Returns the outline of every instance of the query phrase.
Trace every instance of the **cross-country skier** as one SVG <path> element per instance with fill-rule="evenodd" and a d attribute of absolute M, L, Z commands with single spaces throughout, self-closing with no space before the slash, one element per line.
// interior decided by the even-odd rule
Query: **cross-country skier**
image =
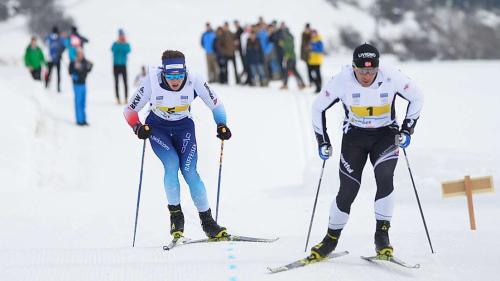
<path fill-rule="evenodd" d="M 366 43 L 354 49 L 352 66 L 345 66 L 342 71 L 331 79 L 316 99 L 312 108 L 313 125 L 319 147 L 319 157 L 325 161 L 332 155 L 332 148 L 327 132 L 325 114 L 328 109 L 340 100 L 345 111 L 339 169 L 340 185 L 338 193 L 331 206 L 327 233 L 323 240 L 312 248 L 309 259 L 320 259 L 325 257 L 336 248 L 341 232 L 348 220 L 351 206 L 360 188 L 362 172 L 368 156 L 373 166 L 377 188 L 374 205 L 375 209 L 376 227 L 374 238 L 377 255 L 392 256 L 393 248 L 390 243 L 388 232 L 393 211 L 393 175 L 399 155 L 399 147 L 406 148 L 409 144 L 423 104 L 423 97 L 415 83 L 399 71 L 384 67 L 379 67 L 379 51 L 372 45 Z M 406 116 L 400 129 L 396 119 L 394 102 L 397 95 L 408 101 Z"/>
<path fill-rule="evenodd" d="M 192 199 L 199 213 L 203 230 L 209 238 L 220 238 L 228 235 L 225 227 L 219 226 L 212 217 L 205 187 L 196 169 L 197 161 L 197 146 L 194 123 L 191 117 L 190 106 L 193 101 L 198 95 L 212 111 L 214 120 L 217 125 L 217 137 L 223 140 L 228 140 L 232 135 L 226 124 L 226 114 L 222 102 L 209 86 L 207 82 L 198 75 L 189 71 L 186 67 L 184 54 L 179 51 L 167 50 L 162 54 L 162 67 L 149 67 L 148 73 L 129 101 L 124 113 L 126 119 L 139 139 L 149 139 L 153 150 L 164 166 L 164 186 L 167 197 L 171 223 L 170 232 L 174 239 L 183 238 L 184 224 L 184 218 L 180 203 L 180 186 L 178 178 L 178 171 L 180 170 L 189 187 Z M 147 104 L 151 104 L 151 111 L 143 124 L 139 121 L 138 112 Z"/>

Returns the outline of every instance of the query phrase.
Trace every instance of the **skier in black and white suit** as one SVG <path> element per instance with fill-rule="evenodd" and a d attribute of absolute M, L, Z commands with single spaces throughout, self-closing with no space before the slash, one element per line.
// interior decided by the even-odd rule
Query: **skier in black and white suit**
<path fill-rule="evenodd" d="M 339 74 L 333 77 L 323 89 L 313 104 L 312 111 L 313 124 L 319 148 L 319 155 L 324 161 L 333 154 L 326 128 L 325 112 L 337 102 L 341 101 L 345 112 L 339 170 L 340 186 L 338 193 L 331 206 L 328 231 L 322 242 L 312 248 L 310 258 L 312 259 L 325 257 L 335 249 L 342 230 L 347 223 L 351 206 L 360 188 L 362 172 L 368 156 L 374 168 L 377 190 L 375 200 L 375 217 L 377 221 L 375 235 L 376 251 L 378 255 L 391 256 L 393 251 L 389 241 L 388 231 L 393 211 L 393 175 L 397 162 L 400 147 L 404 148 L 408 146 L 423 104 L 423 97 L 413 81 L 399 71 L 379 66 L 379 52 L 374 46 L 365 43 L 354 50 L 352 66 L 345 66 Z M 395 113 L 395 96 L 400 96 L 409 102 L 405 118 L 400 130 Z"/>

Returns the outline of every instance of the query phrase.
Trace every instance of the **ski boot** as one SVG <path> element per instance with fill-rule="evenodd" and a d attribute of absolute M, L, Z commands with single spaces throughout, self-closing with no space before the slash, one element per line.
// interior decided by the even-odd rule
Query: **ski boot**
<path fill-rule="evenodd" d="M 388 232 L 390 227 L 390 223 L 389 221 L 381 220 L 377 220 L 376 227 L 376 231 L 375 233 L 374 238 L 376 249 L 377 256 L 381 258 L 389 258 L 393 256 L 393 247 L 390 245 L 389 236 Z"/>
<path fill-rule="evenodd" d="M 311 249 L 311 253 L 308 258 L 309 261 L 315 260 L 319 260 L 323 259 L 329 255 L 330 253 L 334 251 L 337 245 L 341 230 L 341 229 L 334 230 L 329 228 L 326 235 L 322 241 L 318 244 L 312 247 Z"/>
<path fill-rule="evenodd" d="M 201 221 L 203 231 L 204 231 L 208 238 L 217 240 L 222 238 L 226 238 L 229 236 L 225 227 L 222 227 L 218 225 L 212 217 L 210 208 L 207 211 L 203 212 L 199 212 L 199 216 Z"/>
<path fill-rule="evenodd" d="M 183 237 L 184 225 L 184 217 L 181 208 L 180 204 L 178 205 L 168 205 L 168 207 L 170 214 L 170 234 L 172 235 L 174 239 L 178 239 L 182 237 Z"/>

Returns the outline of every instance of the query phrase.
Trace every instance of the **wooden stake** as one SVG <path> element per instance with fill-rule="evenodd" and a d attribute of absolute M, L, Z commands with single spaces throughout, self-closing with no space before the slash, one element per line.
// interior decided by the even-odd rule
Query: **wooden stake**
<path fill-rule="evenodd" d="M 472 193 L 472 189 L 470 176 L 465 176 L 464 179 L 466 198 L 467 196 L 467 202 L 469 215 L 470 223 L 471 230 L 476 230 L 476 225 L 474 211 Z"/>

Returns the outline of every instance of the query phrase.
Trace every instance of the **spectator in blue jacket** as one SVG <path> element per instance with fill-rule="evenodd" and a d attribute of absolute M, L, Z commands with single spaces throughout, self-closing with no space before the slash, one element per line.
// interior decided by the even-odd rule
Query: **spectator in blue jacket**
<path fill-rule="evenodd" d="M 65 42 L 66 38 L 61 35 L 57 26 L 54 26 L 51 33 L 46 36 L 45 41 L 47 48 L 48 46 L 49 52 L 48 71 L 44 78 L 45 82 L 45 86 L 47 89 L 51 78 L 52 68 L 55 67 L 57 72 L 57 92 L 60 92 L 60 74 L 61 58 L 63 53 L 65 49 Z"/>
<path fill-rule="evenodd" d="M 208 74 L 208 82 L 211 83 L 218 81 L 217 80 L 219 68 L 218 70 L 218 64 L 216 55 L 214 47 L 214 43 L 216 38 L 216 34 L 208 21 L 206 24 L 206 31 L 202 34 L 201 39 L 201 47 L 205 50 Z"/>
<path fill-rule="evenodd" d="M 75 98 L 75 109 L 76 121 L 78 126 L 87 126 L 85 107 L 86 107 L 86 95 L 87 91 L 86 86 L 86 82 L 87 74 L 91 71 L 93 64 L 84 57 L 83 49 L 78 48 L 76 57 L 74 61 L 70 62 L 69 72 L 72 78 Z"/>
<path fill-rule="evenodd" d="M 128 93 L 127 70 L 127 57 L 131 50 L 130 44 L 126 40 L 125 34 L 123 30 L 119 28 L 118 33 L 118 39 L 113 44 L 111 48 L 113 55 L 113 68 L 115 87 L 116 102 L 120 105 L 119 84 L 119 76 L 122 76 L 124 86 L 125 96 L 123 104 L 126 104 L 128 100 Z"/>

